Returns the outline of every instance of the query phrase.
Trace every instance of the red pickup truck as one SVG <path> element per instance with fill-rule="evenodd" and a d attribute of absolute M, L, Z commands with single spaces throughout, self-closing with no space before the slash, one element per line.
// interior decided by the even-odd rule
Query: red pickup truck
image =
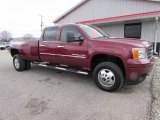
<path fill-rule="evenodd" d="M 137 84 L 143 81 L 151 70 L 152 70 L 154 62 L 153 51 L 153 47 L 152 43 L 142 40 L 135 39 L 131 38 L 111 38 L 104 32 L 98 28 L 94 26 L 79 24 L 67 24 L 63 25 L 57 25 L 49 27 L 46 27 L 42 33 L 40 40 L 36 41 L 36 40 L 15 41 L 11 42 L 10 47 L 10 52 L 13 58 L 13 65 L 17 71 L 23 71 L 31 68 L 31 63 L 39 63 L 39 65 L 65 70 L 73 72 L 82 73 L 91 73 L 96 84 L 100 88 L 106 91 L 113 91 L 118 89 L 122 86 L 125 80 L 129 84 Z"/>

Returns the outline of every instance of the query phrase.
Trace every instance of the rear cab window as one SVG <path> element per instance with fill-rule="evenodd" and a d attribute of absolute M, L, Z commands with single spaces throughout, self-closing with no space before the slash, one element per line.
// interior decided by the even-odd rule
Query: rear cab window
<path fill-rule="evenodd" d="M 43 40 L 44 41 L 56 41 L 57 39 L 56 40 L 57 36 L 56 38 L 58 29 L 57 27 L 48 27 L 50 28 L 46 28 L 44 33 Z"/>

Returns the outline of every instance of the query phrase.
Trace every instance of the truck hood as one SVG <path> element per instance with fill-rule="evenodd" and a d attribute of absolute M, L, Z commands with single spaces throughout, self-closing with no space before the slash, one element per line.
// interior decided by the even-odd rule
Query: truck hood
<path fill-rule="evenodd" d="M 119 46 L 120 45 L 124 45 L 130 47 L 128 46 L 133 47 L 146 47 L 152 44 L 150 43 L 152 42 L 150 42 L 143 40 L 131 38 L 106 38 L 108 39 L 104 38 L 102 39 L 97 39 L 97 41 L 101 41 L 106 42 Z"/>

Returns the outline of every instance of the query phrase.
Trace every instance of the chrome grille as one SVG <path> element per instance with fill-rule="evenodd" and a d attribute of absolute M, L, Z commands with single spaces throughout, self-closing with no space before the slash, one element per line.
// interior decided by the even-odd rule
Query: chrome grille
<path fill-rule="evenodd" d="M 147 47 L 147 57 L 150 58 L 153 56 L 153 45 L 149 45 L 151 46 Z"/>

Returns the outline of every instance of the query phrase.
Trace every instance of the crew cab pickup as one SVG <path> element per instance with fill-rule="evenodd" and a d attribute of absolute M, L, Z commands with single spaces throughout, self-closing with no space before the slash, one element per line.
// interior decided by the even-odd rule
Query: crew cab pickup
<path fill-rule="evenodd" d="M 58 25 L 47 27 L 43 30 L 41 37 L 38 41 L 34 40 L 16 41 L 11 42 L 10 47 L 10 52 L 13 58 L 13 65 L 17 71 L 22 71 L 30 69 L 32 63 L 37 63 L 42 66 L 46 66 L 64 70 L 72 71 L 79 73 L 88 73 L 92 75 L 95 82 L 98 87 L 106 91 L 113 91 L 119 89 L 123 85 L 124 81 L 130 84 L 137 84 L 143 81 L 151 70 L 152 70 L 154 62 L 153 51 L 153 47 L 152 43 L 142 40 L 130 38 L 111 38 L 104 32 L 98 28 L 94 26 L 79 24 L 66 24 L 62 25 Z"/>

